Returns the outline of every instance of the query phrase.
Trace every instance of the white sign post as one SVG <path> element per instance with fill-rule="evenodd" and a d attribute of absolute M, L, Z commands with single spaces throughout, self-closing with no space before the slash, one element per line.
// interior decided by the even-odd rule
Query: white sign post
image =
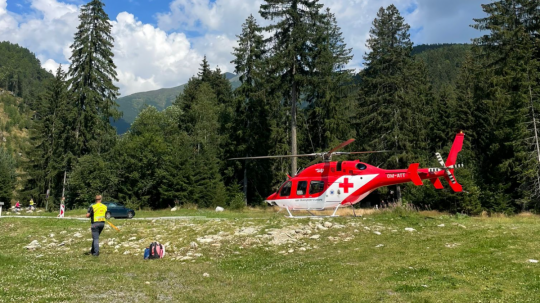
<path fill-rule="evenodd" d="M 2 211 L 2 207 L 4 204 L 4 202 L 0 202 L 0 216 L 1 218 Z"/>
<path fill-rule="evenodd" d="M 64 218 L 65 206 L 64 204 L 61 204 L 60 208 L 60 212 L 58 216 L 60 218 Z"/>

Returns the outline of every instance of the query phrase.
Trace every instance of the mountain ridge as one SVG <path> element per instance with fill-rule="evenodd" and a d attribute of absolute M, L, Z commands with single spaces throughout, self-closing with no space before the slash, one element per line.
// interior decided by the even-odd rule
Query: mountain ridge
<path fill-rule="evenodd" d="M 155 90 L 135 93 L 124 97 L 119 98 L 115 101 L 119 104 L 119 109 L 123 114 L 122 118 L 116 121 L 111 121 L 111 123 L 117 130 L 117 134 L 122 134 L 127 131 L 141 110 L 148 106 L 154 106 L 160 111 L 171 105 L 179 94 L 182 93 L 187 83 L 175 87 L 167 88 L 162 88 Z M 230 81 L 233 88 L 234 89 L 240 85 L 239 76 L 231 73 L 226 72 L 223 75 L 226 79 Z"/>

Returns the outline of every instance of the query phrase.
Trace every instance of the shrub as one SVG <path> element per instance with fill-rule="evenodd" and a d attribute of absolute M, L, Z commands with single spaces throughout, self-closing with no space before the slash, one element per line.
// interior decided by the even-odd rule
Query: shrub
<path fill-rule="evenodd" d="M 243 193 L 235 193 L 231 198 L 229 204 L 229 208 L 232 210 L 240 210 L 244 208 L 245 206 L 245 202 Z"/>

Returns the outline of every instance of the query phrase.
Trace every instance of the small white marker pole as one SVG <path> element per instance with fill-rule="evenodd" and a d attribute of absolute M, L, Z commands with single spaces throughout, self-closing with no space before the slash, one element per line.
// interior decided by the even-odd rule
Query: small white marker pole
<path fill-rule="evenodd" d="M 4 204 L 4 202 L 0 202 L 0 216 L 1 218 L 2 211 L 2 207 Z"/>

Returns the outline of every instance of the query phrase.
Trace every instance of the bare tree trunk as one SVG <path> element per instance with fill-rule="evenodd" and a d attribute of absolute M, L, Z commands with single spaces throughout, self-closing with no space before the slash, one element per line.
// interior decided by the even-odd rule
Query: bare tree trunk
<path fill-rule="evenodd" d="M 245 205 L 247 206 L 247 189 L 248 185 L 247 178 L 247 161 L 245 161 L 244 176 L 243 184 L 244 198 Z"/>
<path fill-rule="evenodd" d="M 66 197 L 65 196 L 65 188 L 66 182 L 67 170 L 65 170 L 64 174 L 63 189 L 62 194 L 62 198 Z"/>
<path fill-rule="evenodd" d="M 402 204 L 402 198 L 400 185 L 397 185 L 396 188 L 396 194 L 397 200 L 399 204 Z"/>
<path fill-rule="evenodd" d="M 297 155 L 297 135 L 296 131 L 297 125 L 296 115 L 297 109 L 297 83 L 293 78 L 293 82 L 291 92 L 291 155 Z M 292 157 L 291 160 L 291 176 L 295 177 L 297 170 L 297 157 Z M 295 67 L 293 64 L 293 71 L 292 73 L 294 78 L 295 72 Z"/>
<path fill-rule="evenodd" d="M 538 130 L 536 124 L 536 120 L 535 115 L 532 89 L 530 83 L 529 85 L 529 92 L 531 111 L 533 122 L 534 132 L 535 146 L 534 146 L 536 150 L 538 159 L 536 172 L 537 178 L 535 186 L 536 188 L 533 189 L 533 195 L 537 195 L 536 196 L 540 195 L 540 178 L 538 170 L 538 165 L 540 165 L 540 145 L 538 135 Z M 526 203 L 523 203 L 523 206 L 522 211 L 525 211 L 526 207 Z"/>

